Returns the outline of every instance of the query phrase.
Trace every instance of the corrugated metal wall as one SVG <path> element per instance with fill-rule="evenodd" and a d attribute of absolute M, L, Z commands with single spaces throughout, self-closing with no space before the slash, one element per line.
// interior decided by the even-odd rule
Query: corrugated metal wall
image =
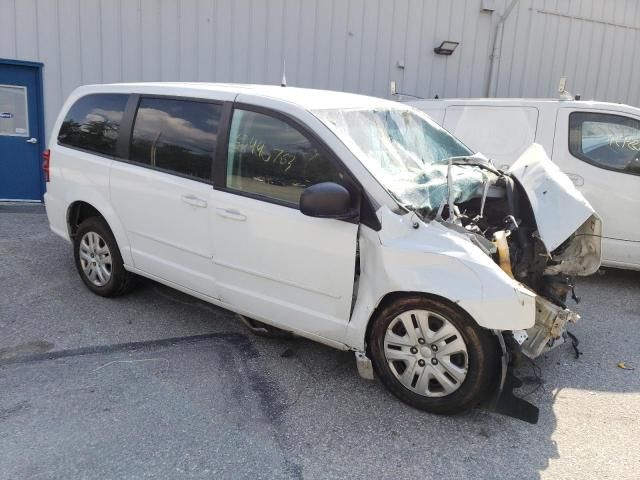
<path fill-rule="evenodd" d="M 640 0 L 522 0 L 506 21 L 499 65 L 497 96 L 525 96 L 534 97 L 555 96 L 559 79 L 563 75 L 568 76 L 567 87 L 572 93 L 581 93 L 584 98 L 626 103 L 640 107 Z"/>
<path fill-rule="evenodd" d="M 292 85 L 351 91 L 388 97 L 390 80 L 397 80 L 399 90 L 424 97 L 441 96 L 485 96 L 488 88 L 491 53 L 499 13 L 481 12 L 482 0 L 0 0 L 0 57 L 44 62 L 46 124 L 48 130 L 64 98 L 79 84 L 126 81 L 180 80 L 279 83 L 285 57 L 288 83 Z M 639 104 L 640 1 L 636 0 L 521 0 L 505 23 L 501 56 L 497 72 L 497 95 L 554 96 L 559 76 L 567 74 L 569 88 L 588 97 Z M 445 39 L 462 42 L 451 57 L 434 55 L 433 48 Z M 500 11 L 511 0 L 494 0 Z"/>

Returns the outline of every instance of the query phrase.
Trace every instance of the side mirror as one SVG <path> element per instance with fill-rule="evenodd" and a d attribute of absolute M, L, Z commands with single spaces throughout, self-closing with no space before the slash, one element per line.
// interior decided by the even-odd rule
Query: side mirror
<path fill-rule="evenodd" d="M 353 219 L 357 217 L 357 209 L 351 209 L 351 195 L 346 188 L 338 184 L 331 182 L 324 182 L 310 186 L 303 191 L 300 198 L 300 210 L 304 215 L 321 218 L 329 218 L 343 220 Z"/>

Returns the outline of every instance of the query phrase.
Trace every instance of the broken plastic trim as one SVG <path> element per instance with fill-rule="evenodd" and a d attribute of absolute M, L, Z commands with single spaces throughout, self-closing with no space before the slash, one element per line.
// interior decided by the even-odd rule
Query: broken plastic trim
<path fill-rule="evenodd" d="M 514 375 L 512 367 L 508 367 L 504 384 L 498 397 L 494 407 L 492 410 L 497 413 L 521 420 L 531 424 L 537 424 L 539 417 L 539 408 L 527 401 L 514 395 L 513 390 L 521 386 L 522 382 Z"/>
<path fill-rule="evenodd" d="M 511 362 L 511 354 L 506 345 L 502 332 L 494 331 L 502 354 L 500 360 L 501 364 L 499 381 L 494 394 L 486 400 L 480 407 L 485 410 L 515 418 L 533 424 L 537 424 L 539 417 L 539 408 L 527 401 L 514 395 L 513 390 L 521 386 L 522 382 L 515 376 Z"/>
<path fill-rule="evenodd" d="M 364 379 L 370 380 L 374 380 L 374 371 L 372 362 L 365 353 L 367 352 L 355 351 L 355 356 L 358 374 Z"/>
<path fill-rule="evenodd" d="M 581 318 L 578 314 L 566 308 L 559 307 L 541 296 L 536 296 L 536 312 L 535 324 L 526 331 L 528 337 L 521 345 L 522 352 L 528 357 L 532 359 L 536 358 L 548 351 L 564 343 L 564 335 L 568 323 L 575 323 Z"/>

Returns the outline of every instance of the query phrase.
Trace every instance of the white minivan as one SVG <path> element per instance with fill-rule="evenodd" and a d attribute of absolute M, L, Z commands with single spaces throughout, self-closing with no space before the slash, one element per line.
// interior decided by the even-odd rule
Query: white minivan
<path fill-rule="evenodd" d="M 46 207 L 51 230 L 72 242 L 76 266 L 85 285 L 98 295 L 115 296 L 132 288 L 136 274 L 147 277 L 240 314 L 255 325 L 284 330 L 340 349 L 355 351 L 360 374 L 372 379 L 373 371 L 391 392 L 413 406 L 438 414 L 466 410 L 492 397 L 504 387 L 509 363 L 521 353 L 533 358 L 562 342 L 567 324 L 579 317 L 565 306 L 575 276 L 594 273 L 600 265 L 600 222 L 590 205 L 539 149 L 533 146 L 507 171 L 501 171 L 472 152 L 416 108 L 394 102 L 351 94 L 273 86 L 173 83 L 87 85 L 72 92 L 56 121 L 43 166 L 47 182 Z"/>
<path fill-rule="evenodd" d="M 640 225 L 633 212 L 640 212 L 640 109 L 622 104 L 588 101 L 549 99 L 506 99 L 452 99 L 412 101 L 408 103 L 424 111 L 434 120 L 461 140 L 475 152 L 481 152 L 503 168 L 508 168 L 532 142 L 542 145 L 551 158 L 589 201 L 603 220 L 602 263 L 606 266 L 640 270 Z"/>

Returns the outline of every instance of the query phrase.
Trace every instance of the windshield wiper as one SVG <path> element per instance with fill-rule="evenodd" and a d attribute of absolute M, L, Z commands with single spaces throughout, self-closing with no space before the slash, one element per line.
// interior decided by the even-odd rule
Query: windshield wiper
<path fill-rule="evenodd" d="M 394 199 L 399 206 L 408 212 L 416 212 L 417 208 L 413 205 L 407 203 L 403 200 L 396 194 L 390 189 L 383 185 L 381 185 L 386 192 Z"/>
<path fill-rule="evenodd" d="M 455 156 L 446 158 L 442 161 L 456 165 L 461 165 L 476 166 L 488 170 L 497 175 L 501 175 L 501 172 L 489 161 L 477 156 Z"/>
<path fill-rule="evenodd" d="M 454 202 L 453 180 L 451 171 L 456 159 L 465 158 L 468 157 L 449 157 L 447 160 L 448 164 L 446 177 L 447 183 L 447 197 L 443 199 L 443 200 L 439 207 L 435 219 L 443 221 L 442 214 L 446 205 L 448 208 L 448 217 L 446 221 L 450 223 L 455 223 L 456 217 L 456 208 Z"/>

